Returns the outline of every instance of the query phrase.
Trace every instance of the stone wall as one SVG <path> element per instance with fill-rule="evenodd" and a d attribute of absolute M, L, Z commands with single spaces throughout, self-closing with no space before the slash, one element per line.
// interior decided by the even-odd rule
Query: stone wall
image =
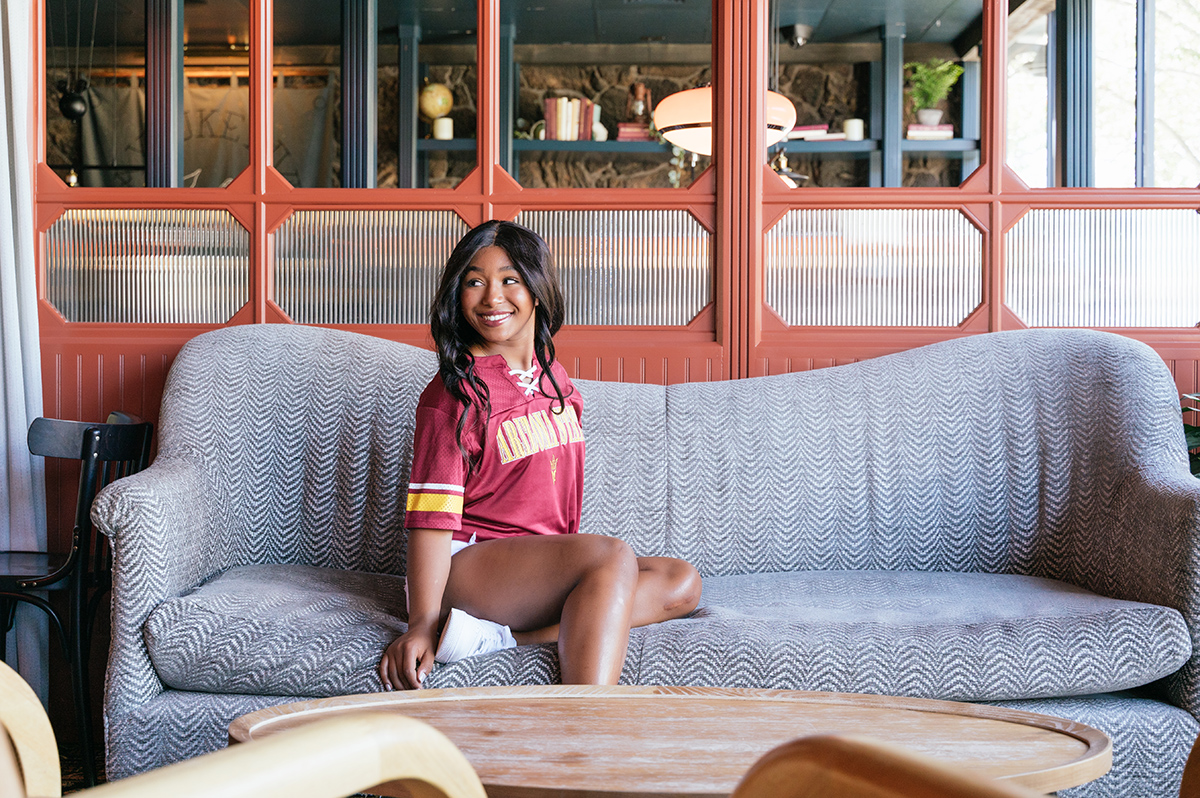
<path fill-rule="evenodd" d="M 601 107 L 601 119 L 611 140 L 616 140 L 618 123 L 626 120 L 626 104 L 631 84 L 645 83 L 653 104 L 675 92 L 707 83 L 712 77 L 708 66 L 568 65 L 522 65 L 517 103 L 518 130 L 526 130 L 543 116 L 543 100 L 552 96 L 587 98 Z M 639 154 L 595 152 L 525 152 L 517 153 L 519 183 L 529 188 L 635 188 L 670 187 L 674 182 L 686 187 L 711 164 L 709 158 L 692 159 L 688 153 Z M 826 123 L 836 131 L 847 117 L 870 118 L 867 64 L 831 64 L 783 64 L 778 71 L 778 90 L 796 104 L 798 124 Z M 397 67 L 387 65 L 379 69 L 378 104 L 378 186 L 386 188 L 397 186 L 397 117 L 400 94 Z M 806 156 L 792 153 L 788 160 L 789 170 L 807 176 L 806 186 L 866 186 L 870 177 L 868 158 L 843 155 Z M 473 138 L 476 127 L 476 70 L 474 65 L 432 65 L 427 68 L 427 80 L 447 84 L 454 96 L 453 119 L 456 138 Z M 58 75 L 52 72 L 47 79 L 47 161 L 58 164 L 78 163 L 78 127 L 60 116 Z M 429 187 L 454 188 L 476 165 L 476 154 L 471 151 L 433 151 L 420 154 L 418 165 Z M 905 159 L 903 186 L 954 186 L 960 181 L 960 160 L 918 156 Z M 958 86 L 943 107 L 950 118 L 958 118 Z M 336 72 L 327 77 L 289 77 L 288 81 L 337 81 Z M 340 151 L 340 100 L 334 137 Z M 417 135 L 428 138 L 431 126 L 421 121 Z M 907 113 L 904 124 L 914 121 Z"/>
<path fill-rule="evenodd" d="M 517 109 L 517 129 L 527 129 L 543 117 L 544 99 L 553 97 L 588 99 L 601 107 L 601 122 L 606 128 L 609 140 L 616 140 L 619 122 L 627 121 L 626 110 L 631 85 L 641 82 L 650 93 L 651 107 L 670 94 L 707 83 L 712 79 L 708 66 L 566 65 L 537 65 L 521 66 Z M 673 171 L 679 186 L 687 187 L 707 166 L 711 159 L 699 158 L 693 166 L 690 154 L 617 154 L 601 152 L 526 152 L 520 156 L 518 181 L 524 186 L 534 188 L 578 187 L 593 188 L 636 188 L 671 187 Z"/>

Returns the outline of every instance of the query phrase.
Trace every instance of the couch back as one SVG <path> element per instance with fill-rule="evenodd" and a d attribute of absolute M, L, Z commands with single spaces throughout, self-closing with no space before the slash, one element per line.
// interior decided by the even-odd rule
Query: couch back
<path fill-rule="evenodd" d="M 420 393 L 436 372 L 436 356 L 428 351 L 354 333 L 295 325 L 274 324 L 232 327 L 204 334 L 186 343 L 172 366 L 164 391 L 156 466 L 177 456 L 200 460 L 212 484 L 214 524 L 221 537 L 208 553 L 210 574 L 237 565 L 256 563 L 295 563 L 393 573 L 403 573 L 403 528 L 415 409 Z"/>
<path fill-rule="evenodd" d="M 971 336 L 849 365 L 787 375 L 722 382 L 653 387 L 582 383 L 588 451 L 583 530 L 624 536 L 640 554 L 670 554 L 694 562 L 704 575 L 819 569 L 947 570 L 1026 573 L 1082 583 L 1135 465 L 1152 474 L 1153 468 L 1187 468 L 1177 392 L 1163 360 L 1147 346 L 1122 336 L 1085 330 L 1038 330 Z"/>
<path fill-rule="evenodd" d="M 1123 337 L 1088 331 L 1026 331 L 973 336 L 845 366 L 791 375 L 669 387 L 580 381 L 588 449 L 582 531 L 622 536 L 642 555 L 665 554 L 689 559 L 706 575 L 805 569 L 975 570 L 1057 576 L 1086 562 L 1089 537 L 1137 461 L 1184 461 L 1177 395 L 1164 363 L 1150 348 Z M 403 572 L 403 523 L 415 402 L 437 368 L 431 352 L 353 333 L 291 325 L 258 325 L 218 330 L 189 341 L 170 370 L 160 421 L 159 459 L 199 458 L 212 479 L 222 539 L 211 553 L 213 570 L 254 562 L 288 562 L 396 573 Z"/>

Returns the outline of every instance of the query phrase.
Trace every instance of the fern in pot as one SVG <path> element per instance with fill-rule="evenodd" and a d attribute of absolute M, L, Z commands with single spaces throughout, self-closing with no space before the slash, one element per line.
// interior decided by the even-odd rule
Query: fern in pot
<path fill-rule="evenodd" d="M 963 73 L 963 68 L 957 63 L 935 58 L 924 62 L 909 62 L 904 65 L 909 89 L 909 96 L 916 112 L 919 123 L 925 125 L 937 125 L 941 122 L 942 111 L 935 107 L 947 97 L 951 89 Z"/>
<path fill-rule="evenodd" d="M 1185 420 L 1184 427 L 1187 448 L 1189 452 L 1190 470 L 1193 475 L 1200 478 L 1200 425 L 1187 423 Z M 1181 407 L 1185 419 L 1189 418 L 1188 413 L 1200 414 L 1200 408 L 1185 405 Z M 1200 394 L 1184 394 L 1183 398 L 1200 404 Z M 1191 415 L 1191 420 L 1197 417 Z"/>

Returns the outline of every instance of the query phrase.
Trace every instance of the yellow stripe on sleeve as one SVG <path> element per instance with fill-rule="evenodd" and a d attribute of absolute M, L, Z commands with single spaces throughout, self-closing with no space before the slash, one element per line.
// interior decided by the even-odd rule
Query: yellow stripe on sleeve
<path fill-rule="evenodd" d="M 463 508 L 463 497 L 459 495 L 439 493 L 409 493 L 407 501 L 407 510 L 419 512 L 441 512 L 461 515 Z"/>

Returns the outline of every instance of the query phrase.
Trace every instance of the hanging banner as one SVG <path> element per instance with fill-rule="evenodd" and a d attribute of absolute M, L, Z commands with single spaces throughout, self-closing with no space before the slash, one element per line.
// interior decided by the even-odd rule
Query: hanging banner
<path fill-rule="evenodd" d="M 81 156 L 84 166 L 78 170 L 80 185 L 91 187 L 145 187 L 145 92 L 132 86 L 103 86 L 90 86 L 87 90 L 88 111 L 79 122 Z M 91 169 L 87 167 L 106 167 L 102 169 Z"/>
<path fill-rule="evenodd" d="M 249 91 L 247 86 L 187 86 L 184 91 L 183 135 L 183 187 L 224 187 L 249 166 Z M 143 89 L 126 86 L 93 86 L 88 89 L 89 111 L 80 122 L 82 166 L 79 171 L 81 185 L 101 187 L 145 186 L 145 101 Z M 279 88 L 274 91 L 274 167 L 293 185 L 301 187 L 335 187 L 337 162 L 334 121 L 333 82 L 318 88 Z"/>

